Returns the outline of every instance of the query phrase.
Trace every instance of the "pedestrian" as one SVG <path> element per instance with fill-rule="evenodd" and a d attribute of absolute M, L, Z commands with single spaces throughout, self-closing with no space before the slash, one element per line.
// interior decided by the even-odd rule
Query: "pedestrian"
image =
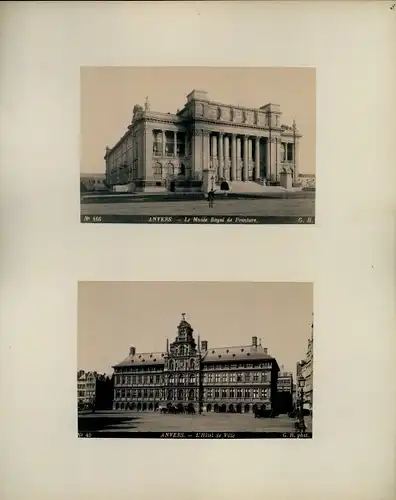
<path fill-rule="evenodd" d="M 213 208 L 214 206 L 214 196 L 215 192 L 212 187 L 212 189 L 208 192 L 208 198 L 209 208 Z"/>

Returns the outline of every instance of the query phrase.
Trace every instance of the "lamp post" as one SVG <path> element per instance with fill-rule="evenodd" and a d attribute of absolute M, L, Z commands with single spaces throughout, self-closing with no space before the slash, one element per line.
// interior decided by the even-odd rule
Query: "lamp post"
<path fill-rule="evenodd" d="M 299 419 L 297 423 L 298 428 L 301 432 L 305 432 L 306 431 L 306 427 L 304 419 L 303 411 L 304 397 L 304 393 L 305 379 L 301 374 L 298 378 L 298 385 L 300 398 L 299 403 Z"/>

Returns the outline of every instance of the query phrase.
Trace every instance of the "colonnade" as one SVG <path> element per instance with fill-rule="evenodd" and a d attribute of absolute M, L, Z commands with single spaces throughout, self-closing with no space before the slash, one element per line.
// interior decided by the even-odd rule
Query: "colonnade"
<path fill-rule="evenodd" d="M 238 180 L 248 181 L 249 180 L 260 180 L 260 137 L 256 136 L 255 137 L 246 135 L 228 134 L 220 132 L 218 133 L 210 133 L 210 142 L 209 146 L 210 150 L 210 166 L 216 170 L 218 179 L 224 179 L 233 181 Z M 204 151 L 205 149 L 205 140 L 204 142 Z M 254 150 L 254 159 L 253 156 L 253 148 Z"/>

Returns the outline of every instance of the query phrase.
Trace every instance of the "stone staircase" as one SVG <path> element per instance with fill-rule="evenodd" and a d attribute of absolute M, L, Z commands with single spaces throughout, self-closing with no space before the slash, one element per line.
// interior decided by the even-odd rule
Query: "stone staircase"
<path fill-rule="evenodd" d="M 230 189 L 228 192 L 237 194 L 239 193 L 243 194 L 254 193 L 275 193 L 286 192 L 285 188 L 278 186 L 264 186 L 256 182 L 252 181 L 227 181 Z M 220 185 L 216 186 L 216 190 L 220 190 Z"/>

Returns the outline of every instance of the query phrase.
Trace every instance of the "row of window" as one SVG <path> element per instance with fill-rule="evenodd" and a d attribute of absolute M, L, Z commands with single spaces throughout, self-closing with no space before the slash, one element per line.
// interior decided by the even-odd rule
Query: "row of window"
<path fill-rule="evenodd" d="M 270 389 L 266 388 L 248 388 L 244 389 L 240 388 L 221 389 L 215 388 L 216 389 L 208 388 L 209 389 L 204 389 L 203 394 L 204 399 L 221 399 L 219 398 L 228 399 L 232 398 L 245 399 L 265 399 L 270 397 Z M 115 399 L 162 399 L 165 393 L 164 389 L 121 389 L 115 391 Z M 170 400 L 179 399 L 177 400 L 193 399 L 195 395 L 194 389 L 189 390 L 175 389 L 171 389 L 167 391 L 167 399 Z"/>
<path fill-rule="evenodd" d="M 225 363 L 223 364 L 205 364 L 201 367 L 203 371 L 225 371 L 241 369 L 264 369 L 271 370 L 271 365 L 267 363 Z M 125 373 L 154 372 L 163 372 L 163 367 L 154 366 L 134 367 L 129 366 L 125 367 L 120 367 L 115 369 L 115 373 Z M 194 368 L 199 369 L 199 364 Z M 172 367 L 168 369 L 172 371 Z"/>
<path fill-rule="evenodd" d="M 225 372 L 219 373 L 203 373 L 203 384 L 218 383 L 263 383 L 270 382 L 271 376 L 270 372 L 233 372 L 229 373 Z M 115 385 L 127 385 L 164 384 L 164 375 L 141 375 L 125 376 L 117 375 L 115 378 Z M 182 384 L 186 383 L 195 384 L 197 380 L 195 373 L 185 374 L 184 373 L 176 374 L 172 373 L 168 379 L 170 384 Z"/>

